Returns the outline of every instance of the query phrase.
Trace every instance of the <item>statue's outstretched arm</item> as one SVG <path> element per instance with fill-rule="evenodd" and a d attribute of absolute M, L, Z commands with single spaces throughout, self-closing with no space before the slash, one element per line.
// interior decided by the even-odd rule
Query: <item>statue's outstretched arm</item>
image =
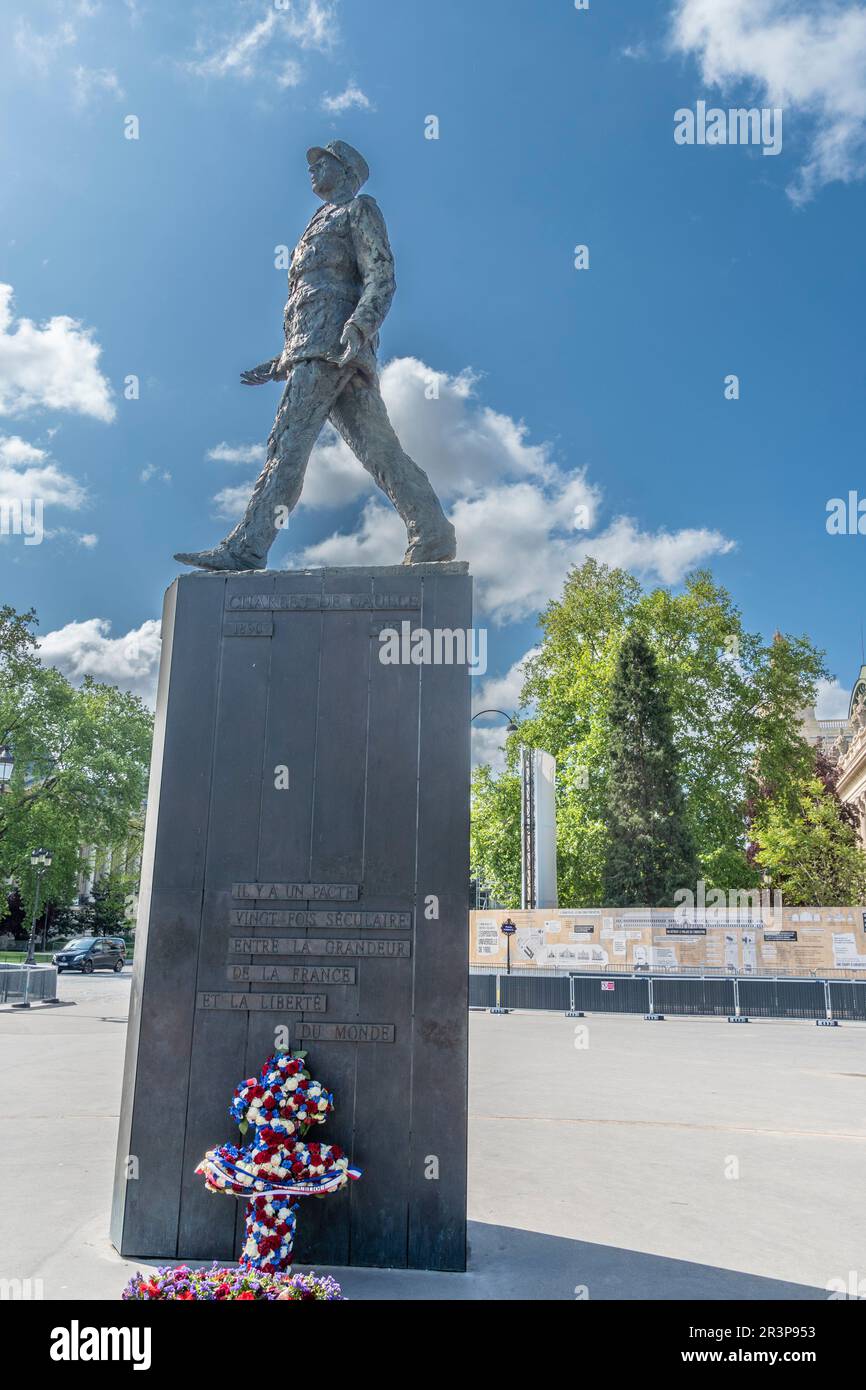
<path fill-rule="evenodd" d="M 276 357 L 248 371 L 242 372 L 240 378 L 243 385 L 259 385 L 278 378 L 277 369 L 281 357 Z"/>

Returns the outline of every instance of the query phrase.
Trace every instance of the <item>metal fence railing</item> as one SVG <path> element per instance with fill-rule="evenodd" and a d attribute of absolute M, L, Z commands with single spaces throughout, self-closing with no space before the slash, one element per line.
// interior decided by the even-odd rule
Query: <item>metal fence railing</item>
<path fill-rule="evenodd" d="M 57 968 L 52 965 L 38 965 L 29 966 L 18 964 L 0 963 L 0 1003 L 15 1002 L 29 1003 L 36 1002 L 52 1002 L 57 1000 Z"/>
<path fill-rule="evenodd" d="M 644 1015 L 701 1016 L 740 1018 L 775 1018 L 866 1021 L 866 980 L 754 975 L 643 973 L 610 971 L 557 973 L 540 969 L 508 973 L 504 970 L 483 972 L 470 969 L 469 986 L 470 1008 L 520 1009 L 576 1013 L 628 1013 Z"/>
<path fill-rule="evenodd" d="M 852 968 L 817 968 L 813 970 L 801 970 L 788 976 L 782 971 L 765 967 L 757 967 L 746 971 L 723 966 L 649 966 L 636 968 L 632 965 L 617 963 L 572 966 L 554 965 L 547 966 L 513 961 L 511 974 L 569 976 L 576 973 L 605 978 L 613 976 L 659 977 L 666 976 L 728 979 L 739 978 L 765 978 L 772 979 L 787 978 L 824 980 L 836 979 L 860 983 Z M 470 974 L 489 975 L 506 974 L 506 964 L 485 965 L 474 963 L 469 966 Z M 861 972 L 866 982 L 866 969 Z"/>

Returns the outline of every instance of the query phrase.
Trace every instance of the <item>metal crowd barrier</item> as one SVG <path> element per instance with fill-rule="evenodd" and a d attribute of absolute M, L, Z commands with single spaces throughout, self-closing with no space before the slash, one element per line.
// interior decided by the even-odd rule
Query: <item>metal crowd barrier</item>
<path fill-rule="evenodd" d="M 577 1013 L 629 1013 L 642 1015 L 705 1016 L 736 1018 L 791 1018 L 821 1021 L 866 1020 L 866 980 L 755 975 L 721 976 L 717 975 L 602 972 L 565 974 L 522 969 L 509 975 L 503 971 L 485 972 L 476 968 L 469 970 L 469 1004 L 473 1008 L 522 1009 Z"/>
<path fill-rule="evenodd" d="M 57 970 L 55 966 L 40 964 L 29 966 L 18 963 L 0 963 L 0 1004 L 10 1002 L 15 1003 L 52 1002 L 57 1000 Z"/>

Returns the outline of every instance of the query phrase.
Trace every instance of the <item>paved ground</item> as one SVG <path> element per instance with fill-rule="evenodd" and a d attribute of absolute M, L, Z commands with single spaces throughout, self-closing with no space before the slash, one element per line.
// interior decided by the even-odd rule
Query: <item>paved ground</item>
<path fill-rule="evenodd" d="M 471 1271 L 467 1276 L 355 1270 L 335 1271 L 354 1299 L 600 1299 L 817 1298 L 831 1279 L 866 1278 L 866 1215 L 860 1196 L 866 1153 L 866 1024 L 822 1030 L 811 1023 L 762 1022 L 736 1027 L 713 1020 L 669 1020 L 661 1024 L 603 1014 L 576 1022 L 555 1014 L 471 1015 L 470 1181 Z M 0 1216 L 0 1277 L 42 1279 L 45 1298 L 116 1298 L 133 1266 L 116 1256 L 106 1239 L 129 988 L 129 970 L 122 975 L 62 976 L 59 993 L 75 1006 L 0 1013 L 0 1121 L 7 1136 Z"/>

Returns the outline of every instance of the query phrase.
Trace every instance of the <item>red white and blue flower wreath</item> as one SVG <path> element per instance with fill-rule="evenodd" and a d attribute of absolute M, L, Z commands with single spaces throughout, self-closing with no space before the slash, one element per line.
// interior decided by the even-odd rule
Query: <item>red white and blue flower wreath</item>
<path fill-rule="evenodd" d="M 252 1139 L 242 1147 L 227 1144 L 209 1151 L 196 1169 L 209 1190 L 249 1200 L 241 1264 L 268 1273 L 281 1272 L 291 1266 L 298 1200 L 302 1196 L 325 1196 L 337 1191 L 362 1175 L 338 1147 L 306 1140 L 311 1126 L 324 1123 L 333 1109 L 333 1096 L 304 1068 L 305 1053 L 278 1053 L 269 1059 L 258 1076 L 245 1080 L 235 1089 L 230 1111 L 244 1136 L 252 1128 Z"/>

